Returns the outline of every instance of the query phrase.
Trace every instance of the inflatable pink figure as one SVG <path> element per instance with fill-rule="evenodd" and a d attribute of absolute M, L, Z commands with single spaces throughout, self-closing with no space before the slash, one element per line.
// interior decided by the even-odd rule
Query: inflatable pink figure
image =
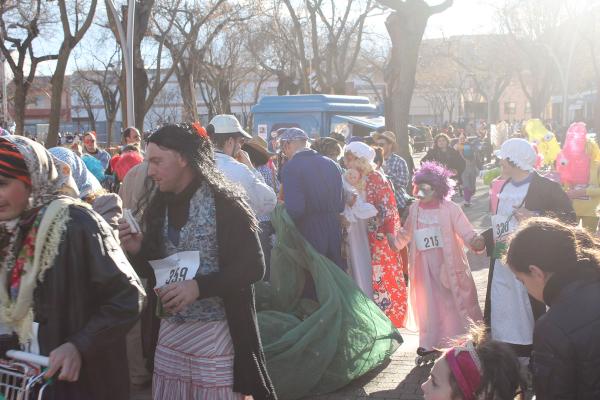
<path fill-rule="evenodd" d="M 532 143 L 532 147 L 533 147 L 535 151 L 537 156 L 536 159 L 536 163 L 534 167 L 536 170 L 540 170 L 543 167 L 544 163 L 544 158 L 542 154 L 540 152 L 537 145 L 538 144 Z"/>
<path fill-rule="evenodd" d="M 556 169 L 560 176 L 561 182 L 565 185 L 571 186 L 588 184 L 590 171 L 590 159 L 585 150 L 587 138 L 587 131 L 585 123 L 573 123 L 568 129 L 562 151 L 559 154 L 556 161 Z"/>

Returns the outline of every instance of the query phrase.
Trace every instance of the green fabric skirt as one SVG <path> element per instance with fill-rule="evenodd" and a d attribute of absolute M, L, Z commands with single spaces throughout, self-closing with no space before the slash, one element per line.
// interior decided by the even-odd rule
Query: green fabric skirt
<path fill-rule="evenodd" d="M 335 391 L 385 362 L 402 342 L 402 338 L 391 322 L 375 303 L 363 294 L 352 279 L 334 263 L 314 250 L 297 229 L 283 207 L 279 205 L 272 214 L 272 223 L 276 232 L 276 240 L 271 255 L 271 283 L 262 282 L 256 285 L 256 297 L 259 327 L 268 370 L 279 398 L 283 400 L 297 399 L 312 394 L 321 394 Z M 301 298 L 307 274 L 313 279 L 318 302 Z"/>

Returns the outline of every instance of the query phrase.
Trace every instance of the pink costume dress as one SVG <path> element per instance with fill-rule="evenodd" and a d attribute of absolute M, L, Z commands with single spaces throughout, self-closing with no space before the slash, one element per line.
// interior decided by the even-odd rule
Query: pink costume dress
<path fill-rule="evenodd" d="M 476 289 L 463 247 L 477 235 L 461 208 L 453 202 L 442 200 L 427 204 L 417 202 L 411 205 L 406 224 L 397 237 L 401 248 L 410 243 L 409 286 L 411 315 L 414 319 L 413 323 L 418 327 L 420 347 L 430 350 L 434 348 L 441 348 L 447 345 L 449 340 L 467 332 L 470 321 L 482 321 L 482 313 L 478 302 Z M 439 227 L 441 245 L 422 250 L 417 249 L 417 230 Z"/>

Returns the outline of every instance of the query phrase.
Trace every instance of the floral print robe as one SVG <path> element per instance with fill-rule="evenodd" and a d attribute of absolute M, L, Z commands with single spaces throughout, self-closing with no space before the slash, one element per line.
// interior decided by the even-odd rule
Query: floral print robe
<path fill-rule="evenodd" d="M 366 176 L 366 201 L 376 207 L 378 211 L 378 215 L 370 220 L 368 226 L 368 235 L 371 255 L 373 274 L 373 300 L 384 312 L 396 327 L 404 327 L 407 308 L 407 292 L 402 270 L 402 266 L 400 254 L 392 249 L 389 245 L 387 237 L 388 232 L 394 236 L 400 228 L 400 219 L 393 190 L 390 183 L 380 171 L 373 171 Z"/>

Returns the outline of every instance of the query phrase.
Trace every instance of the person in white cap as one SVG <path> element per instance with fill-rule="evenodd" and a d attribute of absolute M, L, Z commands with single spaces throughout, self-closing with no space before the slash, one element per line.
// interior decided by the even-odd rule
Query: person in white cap
<path fill-rule="evenodd" d="M 492 339 L 511 344 L 518 357 L 530 357 L 533 340 L 533 329 L 535 320 L 545 312 L 544 304 L 530 297 L 523 285 L 502 261 L 507 247 L 507 240 L 512 232 L 516 231 L 520 222 L 533 216 L 546 216 L 560 219 L 564 222 L 575 223 L 575 215 L 571 202 L 559 184 L 539 175 L 534 169 L 537 156 L 531 144 L 526 139 L 515 138 L 505 141 L 495 156 L 500 160 L 502 175 L 506 182 L 500 191 L 495 215 L 492 215 L 492 228 L 483 233 L 486 240 L 486 248 L 491 258 L 485 307 L 484 320 L 491 329 Z"/>
<path fill-rule="evenodd" d="M 262 216 L 270 214 L 278 203 L 274 190 L 264 182 L 264 178 L 253 166 L 247 153 L 241 149 L 244 141 L 253 138 L 241 126 L 235 116 L 222 114 L 215 116 L 207 127 L 207 131 L 215 147 L 215 159 L 217 168 L 231 181 L 241 186 L 244 190 L 250 205 L 257 216 Z"/>

